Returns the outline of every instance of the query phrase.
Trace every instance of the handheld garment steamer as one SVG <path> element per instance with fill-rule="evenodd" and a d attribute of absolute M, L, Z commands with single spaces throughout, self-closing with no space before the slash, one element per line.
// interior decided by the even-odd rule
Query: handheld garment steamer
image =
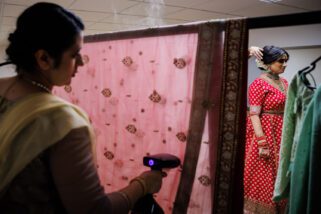
<path fill-rule="evenodd" d="M 160 170 L 160 171 L 164 168 L 175 168 L 180 165 L 180 159 L 177 157 L 173 155 L 165 153 L 161 153 L 163 154 L 157 154 L 143 157 L 143 162 L 144 166 L 148 166 L 149 167 L 153 170 Z M 134 214 L 164 214 L 163 210 L 158 204 L 155 200 L 152 194 L 147 194 L 147 195 L 138 200 L 134 206 L 134 207 L 131 213 Z"/>

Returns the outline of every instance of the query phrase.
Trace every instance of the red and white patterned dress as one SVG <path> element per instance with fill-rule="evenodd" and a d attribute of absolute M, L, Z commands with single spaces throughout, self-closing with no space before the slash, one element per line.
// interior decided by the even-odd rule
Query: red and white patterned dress
<path fill-rule="evenodd" d="M 278 165 L 281 136 L 283 120 L 283 111 L 285 106 L 286 96 L 286 91 L 288 84 L 285 79 L 281 78 L 285 91 L 282 91 L 265 80 L 261 78 L 256 78 L 249 88 L 249 101 L 250 109 L 256 110 L 259 114 L 261 125 L 269 146 L 270 154 L 268 159 L 263 159 L 259 157 L 258 146 L 256 141 L 252 122 L 251 123 L 250 114 L 247 119 L 246 142 L 245 167 L 244 172 L 244 213 L 278 213 L 284 209 L 286 203 L 283 201 L 279 203 L 275 203 L 272 199 Z"/>

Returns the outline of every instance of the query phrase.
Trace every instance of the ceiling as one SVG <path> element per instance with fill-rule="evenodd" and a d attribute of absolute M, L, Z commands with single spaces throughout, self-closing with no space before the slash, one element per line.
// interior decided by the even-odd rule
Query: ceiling
<path fill-rule="evenodd" d="M 86 26 L 85 35 L 109 32 L 122 31 L 146 28 L 168 25 L 174 25 L 206 20 L 242 17 L 253 17 L 277 15 L 321 10 L 321 0 L 223 0 L 51 0 L 47 2 L 53 2 L 63 6 L 69 9 L 82 18 Z M 0 45 L 6 45 L 6 41 L 9 33 L 13 31 L 17 16 L 27 7 L 39 1 L 37 0 L 0 0 Z"/>

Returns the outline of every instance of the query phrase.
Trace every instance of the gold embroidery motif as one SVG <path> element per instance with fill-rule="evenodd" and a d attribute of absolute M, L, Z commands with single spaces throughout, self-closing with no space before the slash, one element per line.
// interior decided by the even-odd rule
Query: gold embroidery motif
<path fill-rule="evenodd" d="M 159 103 L 161 101 L 161 97 L 157 92 L 155 89 L 153 92 L 149 97 L 150 100 L 156 103 Z"/>
<path fill-rule="evenodd" d="M 106 97 L 110 97 L 112 94 L 111 90 L 107 88 L 103 89 L 101 93 Z"/>
<path fill-rule="evenodd" d="M 104 151 L 104 155 L 108 160 L 112 160 L 114 158 L 114 154 L 112 152 L 108 151 L 106 151 L 105 153 Z"/>
<path fill-rule="evenodd" d="M 133 63 L 133 61 L 131 57 L 127 56 L 122 60 L 122 62 L 123 64 L 128 67 L 132 65 Z"/>
<path fill-rule="evenodd" d="M 182 58 L 174 58 L 173 63 L 177 68 L 182 69 L 186 66 L 186 61 Z"/>
<path fill-rule="evenodd" d="M 126 125 L 126 130 L 131 133 L 133 134 L 136 133 L 137 129 L 134 125 L 130 124 L 127 126 Z"/>
<path fill-rule="evenodd" d="M 181 132 L 177 133 L 176 137 L 180 140 L 180 141 L 185 142 L 187 138 L 185 134 L 186 133 Z"/>
<path fill-rule="evenodd" d="M 198 179 L 201 184 L 205 186 L 209 186 L 211 183 L 211 181 L 209 177 L 205 175 L 203 175 L 198 178 Z"/>

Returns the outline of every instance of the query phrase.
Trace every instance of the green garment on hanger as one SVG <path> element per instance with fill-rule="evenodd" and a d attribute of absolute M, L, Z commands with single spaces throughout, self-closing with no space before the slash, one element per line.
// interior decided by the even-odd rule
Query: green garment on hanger
<path fill-rule="evenodd" d="M 289 184 L 296 150 L 299 136 L 299 132 L 302 128 L 302 122 L 308 106 L 312 98 L 314 93 L 311 89 L 307 88 L 300 78 L 299 74 L 296 74 L 291 81 L 288 89 L 287 98 L 285 106 L 284 118 L 282 131 L 282 135 L 279 159 L 279 163 L 273 196 L 273 200 L 278 201 L 282 199 L 288 198 L 290 185 Z"/>
<path fill-rule="evenodd" d="M 310 213 L 308 214 L 320 213 L 321 209 L 320 197 L 321 187 L 321 121 L 321 88 L 320 86 L 314 95 L 303 121 L 302 128 L 300 132 L 295 159 L 293 165 L 293 169 L 291 178 L 289 203 L 289 213 L 294 214 Z"/>

